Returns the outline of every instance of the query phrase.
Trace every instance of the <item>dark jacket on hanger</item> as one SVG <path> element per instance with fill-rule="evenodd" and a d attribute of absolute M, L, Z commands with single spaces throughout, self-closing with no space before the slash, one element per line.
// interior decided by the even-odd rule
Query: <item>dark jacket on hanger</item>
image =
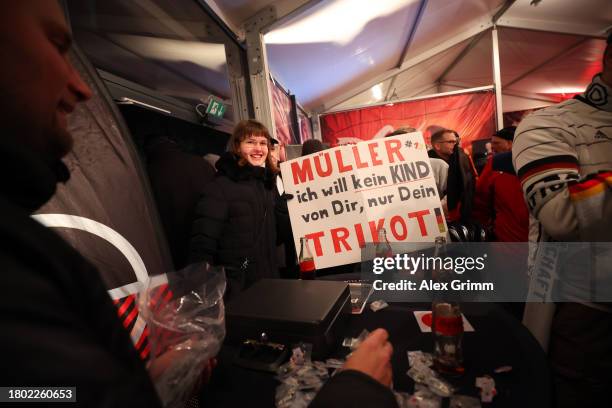
<path fill-rule="evenodd" d="M 288 229 L 288 217 L 286 206 L 278 196 L 276 185 L 276 177 L 268 168 L 254 167 L 248 164 L 242 166 L 238 164 L 238 159 L 233 153 L 225 153 L 216 163 L 217 175 L 207 186 L 196 207 L 196 216 L 192 231 L 190 254 L 190 261 L 205 261 L 225 266 L 230 288 L 240 290 L 263 278 L 278 278 L 278 269 L 276 245 L 278 236 L 286 234 Z"/>
<path fill-rule="evenodd" d="M 30 214 L 44 203 L 54 194 L 57 180 L 65 181 L 69 176 L 67 168 L 60 162 L 50 166 L 35 153 L 0 139 L 0 213 L 0 270 L 2 285 L 0 300 L 0 345 L 4 370 L 0 370 L 0 384 L 15 386 L 75 386 L 79 406 L 96 407 L 101 406 L 159 407 L 160 403 L 143 363 L 137 354 L 97 271 L 87 261 L 52 230 L 43 226 L 31 218 Z"/>
<path fill-rule="evenodd" d="M 447 184 L 447 198 L 448 210 L 453 214 L 455 209 L 459 211 L 458 218 L 452 219 L 463 223 L 470 222 L 476 185 L 476 172 L 470 158 L 459 145 L 455 145 L 454 150 L 448 162 L 449 166 Z"/>

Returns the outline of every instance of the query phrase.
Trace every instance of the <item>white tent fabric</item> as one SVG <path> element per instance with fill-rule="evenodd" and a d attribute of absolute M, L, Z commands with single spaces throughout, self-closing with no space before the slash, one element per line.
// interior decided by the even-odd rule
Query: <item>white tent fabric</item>
<path fill-rule="evenodd" d="M 604 40 L 572 35 L 510 28 L 499 28 L 502 89 L 503 99 L 502 105 L 504 112 L 536 108 L 549 105 L 558 101 L 565 94 L 569 96 L 584 89 L 591 79 L 601 69 L 601 57 L 606 44 Z M 493 84 L 492 49 L 492 41 L 490 31 L 485 31 L 483 35 L 463 58 L 455 65 L 451 66 L 452 62 L 465 48 L 470 41 L 465 41 L 438 54 L 397 76 L 390 94 L 393 98 L 402 99 L 440 92 L 445 92 L 484 86 Z M 343 110 L 357 106 L 379 102 L 374 99 L 371 90 L 366 90 L 332 109 Z M 391 80 L 388 80 L 384 82 L 387 89 Z"/>
<path fill-rule="evenodd" d="M 386 101 L 493 84 L 491 29 L 495 23 L 498 27 L 504 112 L 547 105 L 556 102 L 563 93 L 570 94 L 584 88 L 599 67 L 607 30 L 612 26 L 612 9 L 609 0 L 562 1 L 558 0 L 390 0 L 370 3 L 391 4 L 393 12 L 378 14 L 347 41 L 342 35 L 343 31 L 354 32 L 353 24 L 362 23 L 357 11 L 333 15 L 334 10 L 362 9 L 364 2 L 357 0 L 300 1 L 296 0 L 267 1 L 259 0 L 250 8 L 273 5 L 279 8 L 300 7 L 299 12 L 276 27 L 265 36 L 271 74 L 293 92 L 301 104 L 311 111 L 324 112 Z M 227 0 L 210 1 L 231 20 L 238 4 L 242 2 L 240 18 L 245 19 L 246 2 Z M 334 25 L 337 38 L 327 37 L 326 41 L 311 42 L 328 31 L 329 25 Z M 299 32 L 307 19 L 313 28 L 310 32 Z M 241 21 L 233 20 L 231 25 L 240 26 Z"/>

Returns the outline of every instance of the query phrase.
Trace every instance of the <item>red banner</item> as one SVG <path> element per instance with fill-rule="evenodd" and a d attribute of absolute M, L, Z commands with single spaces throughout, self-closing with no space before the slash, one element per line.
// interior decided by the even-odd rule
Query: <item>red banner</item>
<path fill-rule="evenodd" d="M 292 106 L 290 97 L 279 87 L 271 80 L 269 82 L 269 87 L 273 104 L 273 113 L 276 132 L 276 137 L 281 144 L 285 145 L 294 143 L 295 138 L 293 134 L 291 123 L 291 110 Z"/>
<path fill-rule="evenodd" d="M 445 96 L 421 100 L 377 106 L 350 111 L 327 114 L 321 117 L 322 138 L 332 146 L 383 137 L 387 134 L 400 127 L 412 127 L 423 132 L 424 139 L 428 144 L 432 133 L 442 128 L 453 129 L 459 133 L 462 147 L 471 150 L 471 142 L 478 139 L 489 138 L 495 130 L 495 100 L 493 91 L 484 91 L 457 95 Z"/>

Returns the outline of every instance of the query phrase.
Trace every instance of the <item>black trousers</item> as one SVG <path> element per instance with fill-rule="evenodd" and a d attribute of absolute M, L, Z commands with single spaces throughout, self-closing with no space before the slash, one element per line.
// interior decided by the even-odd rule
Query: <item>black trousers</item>
<path fill-rule="evenodd" d="M 565 408 L 579 408 L 609 406 L 611 400 L 612 384 L 612 314 L 576 303 L 559 303 L 552 323 L 549 350 L 549 356 L 553 374 L 556 407 Z"/>

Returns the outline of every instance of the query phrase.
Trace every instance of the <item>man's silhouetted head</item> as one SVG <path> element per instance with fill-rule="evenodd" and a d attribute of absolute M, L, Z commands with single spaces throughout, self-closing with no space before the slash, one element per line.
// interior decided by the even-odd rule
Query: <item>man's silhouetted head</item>
<path fill-rule="evenodd" d="M 54 163 L 70 151 L 72 144 L 72 138 L 67 130 L 67 115 L 74 109 L 76 104 L 91 97 L 92 92 L 72 66 L 67 56 L 71 45 L 71 35 L 58 2 L 54 0 L 21 0 L 19 1 L 3 2 L 3 9 L 0 18 L 0 124 L 3 138 L 25 145 L 50 163 Z"/>

